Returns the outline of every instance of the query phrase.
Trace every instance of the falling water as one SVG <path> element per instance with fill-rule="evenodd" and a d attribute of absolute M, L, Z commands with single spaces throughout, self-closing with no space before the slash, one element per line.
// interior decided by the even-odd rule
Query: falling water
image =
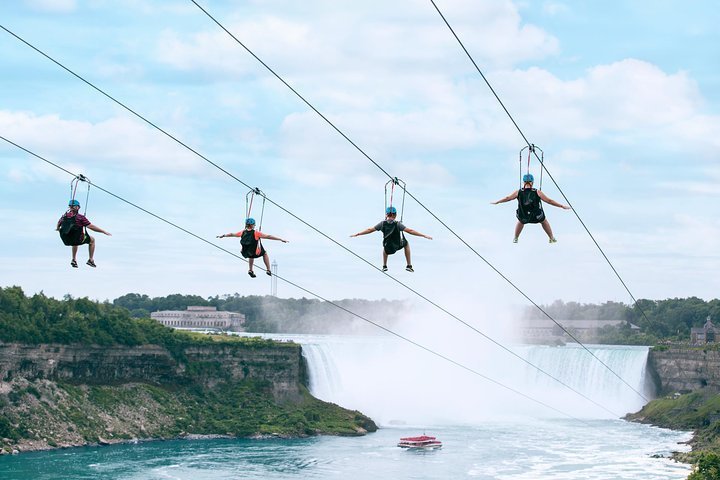
<path fill-rule="evenodd" d="M 531 366 L 503 350 L 466 338 L 434 334 L 423 339 L 423 343 L 477 372 L 471 373 L 413 345 L 392 338 L 302 335 L 266 335 L 273 338 L 291 339 L 301 344 L 310 370 L 310 389 L 320 398 L 363 411 L 384 427 L 373 434 L 360 437 L 320 437 L 297 439 L 221 439 L 202 441 L 185 440 L 54 451 L 0 457 L 0 477 L 22 480 L 55 479 L 60 471 L 64 478 L 123 479 L 175 478 L 181 480 L 260 478 L 269 480 L 347 478 L 374 478 L 379 479 L 496 478 L 564 480 L 644 479 L 677 480 L 687 477 L 690 467 L 662 457 L 677 449 L 687 451 L 688 432 L 676 432 L 618 420 L 614 414 L 635 409 L 643 400 L 608 368 L 636 389 L 642 389 L 647 348 L 588 347 L 597 359 L 579 346 L 554 347 L 528 346 L 513 347 L 513 351 L 536 367 Z M 395 447 L 398 437 L 420 434 L 426 429 L 444 442 L 441 450 L 429 452 L 408 452 Z M 511 392 L 478 375 L 485 375 L 517 391 Z M 559 382 L 566 384 L 604 407 L 598 407 Z M 547 404 L 562 413 L 527 399 L 524 395 Z M 539 373 L 537 366 L 555 378 Z"/>
<path fill-rule="evenodd" d="M 527 415 L 546 418 L 562 416 L 589 418 L 615 418 L 639 409 L 645 403 L 641 394 L 647 398 L 645 372 L 648 349 L 644 347 L 567 345 L 563 347 L 533 346 L 518 346 L 512 350 L 527 363 L 504 351 L 494 352 L 452 352 L 463 365 L 492 380 L 487 379 L 413 346 L 391 338 L 372 337 L 312 336 L 297 335 L 294 339 L 302 344 L 309 368 L 311 392 L 319 398 L 363 411 L 381 423 L 398 424 L 411 423 L 470 424 L 487 420 Z M 498 385 L 494 381 L 516 391 L 511 391 Z"/>

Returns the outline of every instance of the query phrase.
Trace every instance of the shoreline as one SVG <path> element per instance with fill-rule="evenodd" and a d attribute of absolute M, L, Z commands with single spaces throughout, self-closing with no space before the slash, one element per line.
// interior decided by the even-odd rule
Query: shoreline
<path fill-rule="evenodd" d="M 716 430 L 716 422 L 712 419 L 720 417 L 720 410 L 717 405 L 720 401 L 720 396 L 714 390 L 703 389 L 683 394 L 677 393 L 654 399 L 644 406 L 640 411 L 626 415 L 623 419 L 632 422 L 650 425 L 677 431 L 685 431 L 690 432 L 690 439 L 682 443 L 691 447 L 688 452 L 674 451 L 670 457 L 674 461 L 691 465 L 697 470 L 700 461 L 706 456 L 719 454 L 718 437 Z"/>
<path fill-rule="evenodd" d="M 337 435 L 358 436 L 378 429 L 373 420 L 361 413 L 313 397 L 305 386 L 306 368 L 298 344 L 251 340 L 185 346 L 174 353 L 180 360 L 163 348 L 155 346 L 101 348 L 97 346 L 0 344 L 0 421 L 0 449 L 4 454 L 144 441 L 225 436 L 229 438 L 298 438 L 317 435 Z"/>
<path fill-rule="evenodd" d="M 154 437 L 123 439 L 110 438 L 110 439 L 101 438 L 96 442 L 90 442 L 71 444 L 60 444 L 53 446 L 46 441 L 38 441 L 30 440 L 14 443 L 12 452 L 0 447 L 0 456 L 11 455 L 20 455 L 28 453 L 75 449 L 80 448 L 98 448 L 116 445 L 150 443 L 172 441 L 198 441 L 224 439 L 229 440 L 286 440 L 308 438 L 319 436 L 360 437 L 372 432 L 362 430 L 354 435 L 326 433 L 319 433 L 315 435 L 290 435 L 277 433 L 271 434 L 257 434 L 246 436 L 239 436 L 223 434 L 189 434 L 167 438 Z"/>

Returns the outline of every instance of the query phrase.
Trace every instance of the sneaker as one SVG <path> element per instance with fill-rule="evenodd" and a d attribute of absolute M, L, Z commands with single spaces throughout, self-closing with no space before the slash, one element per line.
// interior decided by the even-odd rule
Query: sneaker
<path fill-rule="evenodd" d="M 412 266 L 411 265 L 407 265 L 406 267 L 406 271 L 410 272 L 414 272 L 414 270 Z"/>
<path fill-rule="evenodd" d="M 549 239 L 549 243 L 557 243 L 557 241 L 554 237 Z"/>
<path fill-rule="evenodd" d="M 518 243 L 518 237 L 514 237 L 513 242 L 514 243 Z"/>
<path fill-rule="evenodd" d="M 90 259 L 85 263 L 89 266 L 95 268 L 96 266 L 95 262 L 91 259 Z"/>
<path fill-rule="evenodd" d="M 269 276 L 272 276 L 272 274 L 271 270 L 266 270 L 266 274 Z"/>
<path fill-rule="evenodd" d="M 78 264 L 76 260 L 73 259 L 70 264 L 73 268 L 78 268 Z"/>
<path fill-rule="evenodd" d="M 382 272 L 387 272 L 388 270 L 388 269 L 387 265 L 383 265 L 382 268 Z"/>
<path fill-rule="evenodd" d="M 248 275 L 252 278 L 255 278 L 256 276 L 256 274 L 252 271 L 248 271 Z"/>

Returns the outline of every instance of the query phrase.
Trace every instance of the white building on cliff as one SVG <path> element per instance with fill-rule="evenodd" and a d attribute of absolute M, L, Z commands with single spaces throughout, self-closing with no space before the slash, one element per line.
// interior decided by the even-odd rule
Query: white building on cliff
<path fill-rule="evenodd" d="M 166 326 L 173 328 L 186 329 L 202 329 L 226 331 L 244 331 L 245 315 L 236 312 L 222 311 L 217 311 L 217 308 L 213 306 L 188 306 L 186 311 L 176 311 L 172 310 L 152 312 L 150 317 Z"/>

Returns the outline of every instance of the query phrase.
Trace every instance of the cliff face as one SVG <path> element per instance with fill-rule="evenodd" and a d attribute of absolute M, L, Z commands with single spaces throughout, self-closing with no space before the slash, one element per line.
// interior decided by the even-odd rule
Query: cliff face
<path fill-rule="evenodd" d="M 0 344 L 0 453 L 119 442 L 137 439 L 180 438 L 197 435 L 216 435 L 245 437 L 258 435 L 301 436 L 321 434 L 360 435 L 377 428 L 373 422 L 359 412 L 347 410 L 312 397 L 305 386 L 305 364 L 298 344 L 251 340 L 247 342 L 221 341 L 173 347 L 172 351 L 152 345 L 134 347 L 118 346 Z"/>
<path fill-rule="evenodd" d="M 136 347 L 114 346 L 60 345 L 50 344 L 40 345 L 6 344 L 0 343 L 0 380 L 8 382 L 16 378 L 57 380 L 76 384 L 107 385 L 135 382 L 157 385 L 175 385 L 193 382 L 209 387 L 225 381 L 241 381 L 247 379 L 265 381 L 271 385 L 273 394 L 277 400 L 298 400 L 300 384 L 304 382 L 304 366 L 299 345 L 291 344 L 250 348 L 241 344 L 215 344 L 186 347 L 176 357 L 162 347 L 150 345 Z"/>
<path fill-rule="evenodd" d="M 658 385 L 659 395 L 677 392 L 687 392 L 705 388 L 720 392 L 720 351 L 706 350 L 699 348 L 684 348 L 672 347 L 665 350 L 651 349 L 648 359 L 648 365 L 649 373 L 654 376 Z"/>

